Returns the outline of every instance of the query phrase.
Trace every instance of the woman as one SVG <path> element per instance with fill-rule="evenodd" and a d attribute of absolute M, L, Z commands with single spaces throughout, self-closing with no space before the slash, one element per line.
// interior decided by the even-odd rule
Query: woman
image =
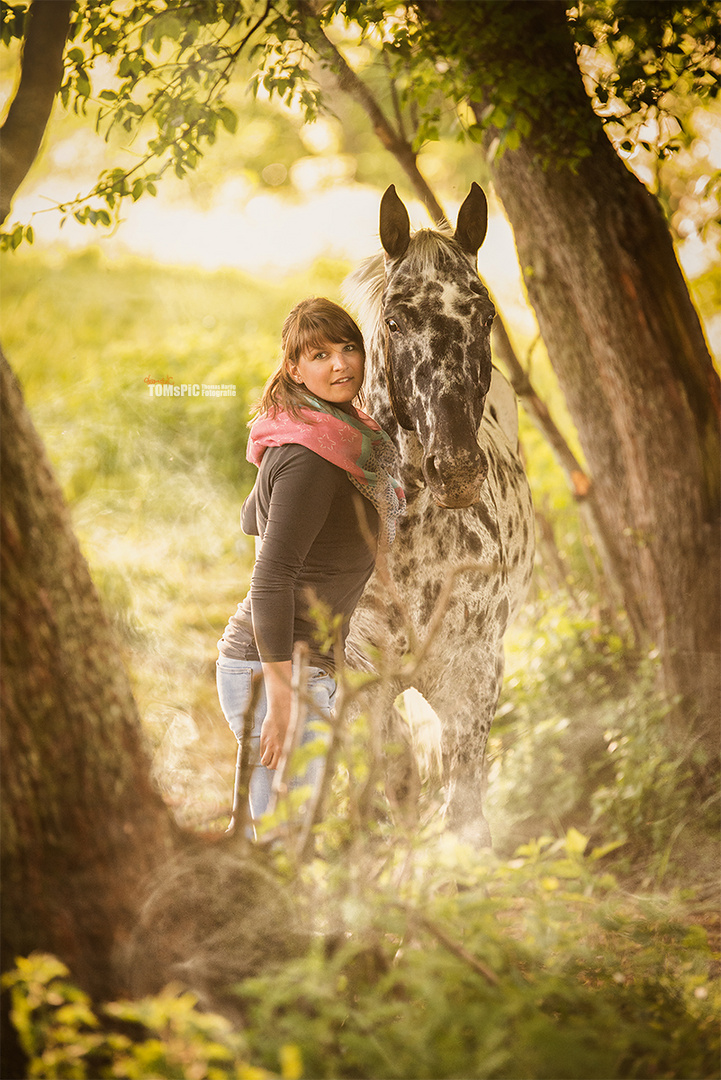
<path fill-rule="evenodd" d="M 260 468 L 256 483 L 241 512 L 242 531 L 260 538 L 249 593 L 231 617 L 218 644 L 217 679 L 220 707 L 239 741 L 254 675 L 262 673 L 263 687 L 255 713 L 251 747 L 250 808 L 255 822 L 265 813 L 271 796 L 273 775 L 279 764 L 290 714 L 291 657 L 297 640 L 309 645 L 309 696 L 313 702 L 301 742 L 313 740 L 312 721 L 330 717 L 335 695 L 333 654 L 320 646 L 311 609 L 318 600 L 340 619 L 344 642 L 351 616 L 374 567 L 379 531 L 392 541 L 397 517 L 406 511 L 403 491 L 391 474 L 397 461 L 392 443 L 372 419 L 353 405 L 363 383 L 365 354 L 361 331 L 343 308 L 324 298 L 310 298 L 297 305 L 285 321 L 282 333 L 282 360 L 263 391 L 248 442 L 248 459 Z M 315 784 L 320 777 L 321 758 L 310 765 L 303 782 Z"/>

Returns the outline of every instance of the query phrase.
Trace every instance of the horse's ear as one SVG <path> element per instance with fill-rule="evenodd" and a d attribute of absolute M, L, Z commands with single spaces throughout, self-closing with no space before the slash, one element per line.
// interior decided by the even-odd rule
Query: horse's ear
<path fill-rule="evenodd" d="M 454 237 L 466 253 L 475 257 L 486 236 L 488 220 L 488 209 L 486 197 L 483 191 L 477 183 L 473 182 L 469 193 L 460 208 Z"/>
<path fill-rule="evenodd" d="M 410 239 L 410 221 L 408 213 L 403 203 L 398 196 L 394 185 L 390 185 L 383 195 L 380 206 L 380 239 L 385 252 L 392 258 L 399 258 L 406 252 Z"/>

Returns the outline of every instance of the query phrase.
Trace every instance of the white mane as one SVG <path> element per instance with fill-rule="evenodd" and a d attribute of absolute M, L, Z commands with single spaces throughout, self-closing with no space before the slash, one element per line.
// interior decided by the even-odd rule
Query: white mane
<path fill-rule="evenodd" d="M 381 252 L 364 260 L 342 283 L 342 294 L 344 302 L 358 312 L 361 329 L 369 339 L 380 317 L 382 296 L 386 281 L 385 255 Z M 426 229 L 418 230 L 411 238 L 407 251 L 403 257 L 404 267 L 422 279 L 437 268 L 441 255 L 452 250 L 449 242 L 454 234 L 449 227 L 434 230 Z"/>
<path fill-rule="evenodd" d="M 354 271 L 343 280 L 341 287 L 343 301 L 357 312 L 361 329 L 365 338 L 369 341 L 380 312 L 382 295 L 385 284 L 385 273 L 384 256 L 381 252 L 362 261 Z"/>

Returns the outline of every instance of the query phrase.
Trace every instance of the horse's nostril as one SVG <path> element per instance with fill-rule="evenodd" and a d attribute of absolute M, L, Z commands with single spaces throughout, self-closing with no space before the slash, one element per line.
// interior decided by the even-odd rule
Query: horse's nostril
<path fill-rule="evenodd" d="M 427 483 L 432 486 L 443 487 L 467 487 L 483 482 L 486 478 L 488 471 L 488 461 L 481 448 L 475 447 L 473 451 L 468 454 L 463 467 L 458 467 L 458 462 L 444 463 L 444 459 L 439 460 L 435 454 L 429 454 L 423 461 L 423 472 Z"/>
<path fill-rule="evenodd" d="M 423 462 L 423 471 L 428 484 L 440 483 L 440 474 L 436 464 L 436 460 L 434 455 L 428 455 Z"/>

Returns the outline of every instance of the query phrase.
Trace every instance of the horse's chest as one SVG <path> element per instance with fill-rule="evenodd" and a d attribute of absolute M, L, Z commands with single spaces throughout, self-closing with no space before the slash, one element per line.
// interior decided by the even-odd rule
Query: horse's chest
<path fill-rule="evenodd" d="M 399 521 L 396 538 L 383 569 L 377 570 L 366 589 L 354 621 L 357 635 L 386 653 L 400 655 L 409 648 L 406 624 L 410 621 L 417 637 L 423 641 L 432 625 L 435 631 L 433 654 L 451 654 L 474 641 L 492 646 L 501 640 L 508 624 L 524 598 L 530 578 L 534 546 L 532 508 L 525 474 L 510 447 L 502 443 L 489 452 L 490 470 L 478 503 L 465 509 L 448 510 L 437 506 L 427 488 L 410 495 L 407 516 Z M 384 577 L 386 571 L 391 577 L 391 589 Z"/>
<path fill-rule="evenodd" d="M 447 598 L 446 623 L 465 625 L 488 603 L 490 597 L 502 587 L 502 548 L 501 533 L 487 494 L 477 505 L 466 510 L 446 510 L 437 506 L 426 491 L 410 502 L 408 516 L 400 529 L 390 560 L 393 578 L 418 627 L 422 629 L 433 616 L 446 584 L 453 585 Z"/>

